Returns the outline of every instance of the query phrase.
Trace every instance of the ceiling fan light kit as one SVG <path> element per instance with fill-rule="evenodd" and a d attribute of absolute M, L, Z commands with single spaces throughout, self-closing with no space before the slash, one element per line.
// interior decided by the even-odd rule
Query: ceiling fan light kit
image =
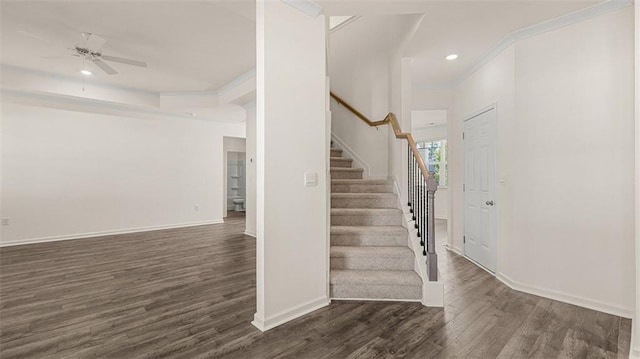
<path fill-rule="evenodd" d="M 84 59 L 92 62 L 105 73 L 111 75 L 119 74 L 116 70 L 104 61 L 106 61 L 140 67 L 147 67 L 146 63 L 142 61 L 106 55 L 100 51 L 106 42 L 106 40 L 98 36 L 88 32 L 81 33 L 82 39 L 80 43 L 76 45 L 73 49 L 75 52 L 74 56 L 78 56 Z M 81 72 L 85 75 L 91 75 L 90 71 L 83 69 Z M 90 73 L 85 73 L 85 71 Z"/>

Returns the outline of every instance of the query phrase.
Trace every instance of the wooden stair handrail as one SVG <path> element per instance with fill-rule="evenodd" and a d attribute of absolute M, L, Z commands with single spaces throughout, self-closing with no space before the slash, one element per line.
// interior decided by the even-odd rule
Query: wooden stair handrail
<path fill-rule="evenodd" d="M 437 188 L 437 184 L 433 175 L 428 171 L 423 159 L 418 150 L 414 139 L 411 133 L 402 132 L 396 116 L 390 111 L 384 119 L 385 120 L 377 121 L 372 121 L 360 112 L 337 95 L 330 91 L 330 96 L 339 104 L 345 107 L 364 122 L 373 127 L 380 126 L 386 124 L 390 124 L 394 132 L 395 137 L 400 139 L 404 138 L 408 141 L 409 145 L 427 184 L 427 191 L 435 191 Z"/>

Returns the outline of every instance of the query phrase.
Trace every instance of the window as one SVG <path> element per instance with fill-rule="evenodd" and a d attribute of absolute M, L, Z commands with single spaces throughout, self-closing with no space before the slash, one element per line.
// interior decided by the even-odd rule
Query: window
<path fill-rule="evenodd" d="M 427 167 L 428 171 L 434 173 L 440 187 L 446 187 L 448 183 L 447 178 L 447 139 L 428 142 L 417 142 L 416 145 Z"/>

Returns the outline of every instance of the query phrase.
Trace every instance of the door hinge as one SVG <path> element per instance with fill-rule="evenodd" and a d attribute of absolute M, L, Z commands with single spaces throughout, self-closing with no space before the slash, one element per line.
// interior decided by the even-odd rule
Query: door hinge
<path fill-rule="evenodd" d="M 466 236 L 463 236 L 463 243 L 466 243 Z"/>
<path fill-rule="evenodd" d="M 467 185 L 463 184 L 463 192 L 467 191 L 466 190 L 466 186 Z"/>
<path fill-rule="evenodd" d="M 462 138 L 464 141 L 465 137 L 465 132 L 463 132 L 462 134 Z"/>

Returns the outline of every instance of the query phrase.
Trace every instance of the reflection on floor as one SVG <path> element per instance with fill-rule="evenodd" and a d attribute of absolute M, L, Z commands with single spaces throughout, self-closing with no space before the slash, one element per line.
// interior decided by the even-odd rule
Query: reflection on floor
<path fill-rule="evenodd" d="M 222 224 L 0 248 L 0 358 L 127 358 L 150 357 L 179 358 L 212 357 L 237 358 L 466 358 L 626 358 L 629 348 L 630 320 L 511 290 L 485 271 L 465 259 L 438 246 L 442 276 L 445 281 L 446 308 L 427 308 L 418 303 L 340 301 L 264 333 L 251 326 L 256 304 L 255 239 L 244 235 L 244 219 L 238 216 L 229 218 Z M 446 235 L 439 222 L 439 242 Z"/>
<path fill-rule="evenodd" d="M 228 210 L 227 213 L 227 217 L 224 218 L 244 218 L 245 216 L 246 211 L 238 211 Z"/>

